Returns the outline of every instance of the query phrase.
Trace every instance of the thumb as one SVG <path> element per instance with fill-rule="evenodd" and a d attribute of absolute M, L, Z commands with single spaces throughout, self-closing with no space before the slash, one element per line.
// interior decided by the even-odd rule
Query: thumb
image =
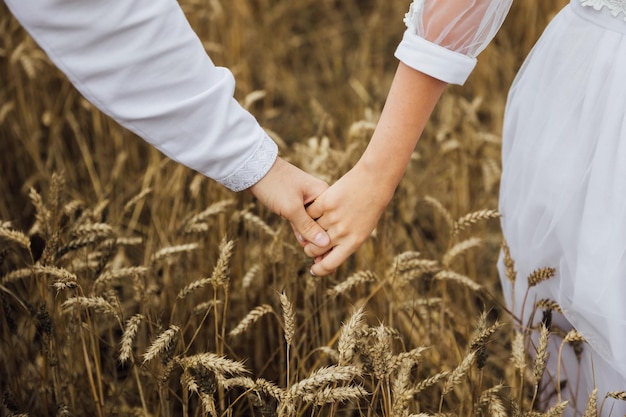
<path fill-rule="evenodd" d="M 312 243 L 317 246 L 322 248 L 328 246 L 330 243 L 330 238 L 326 231 L 308 215 L 303 205 L 300 209 L 294 212 L 290 220 L 295 230 L 302 235 L 305 240 Z"/>

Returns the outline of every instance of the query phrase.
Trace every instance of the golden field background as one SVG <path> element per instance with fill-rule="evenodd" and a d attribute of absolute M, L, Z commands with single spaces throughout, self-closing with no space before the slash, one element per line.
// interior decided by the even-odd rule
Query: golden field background
<path fill-rule="evenodd" d="M 2 396 L 0 415 L 59 416 L 427 416 L 539 415 L 538 383 L 543 366 L 528 355 L 536 349 L 503 307 L 495 264 L 502 242 L 496 218 L 501 124 L 507 90 L 517 69 L 551 17 L 565 1 L 516 0 L 502 30 L 481 57 L 466 86 L 449 88 L 437 107 L 395 197 L 371 239 L 332 276 L 314 279 L 307 273 L 309 264 L 284 221 L 258 205 L 247 193 L 235 194 L 167 158 L 112 122 L 79 96 L 14 20 L 4 5 L 0 6 L 0 305 L 0 389 Z M 370 138 L 397 63 L 392 54 L 402 35 L 409 1 L 357 0 L 181 0 L 181 5 L 215 63 L 232 69 L 238 82 L 236 95 L 279 143 L 282 156 L 331 183 L 354 163 Z M 560 415 L 563 406 L 553 397 L 544 415 Z"/>

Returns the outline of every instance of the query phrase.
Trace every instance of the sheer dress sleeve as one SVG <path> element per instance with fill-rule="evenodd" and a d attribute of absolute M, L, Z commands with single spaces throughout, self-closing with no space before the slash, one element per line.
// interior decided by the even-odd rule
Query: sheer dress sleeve
<path fill-rule="evenodd" d="M 491 41 L 501 26 L 512 4 L 512 0 L 414 0 L 404 20 L 407 27 L 403 38 L 396 51 L 396 57 L 409 66 L 433 77 L 452 84 L 463 84 L 475 66 L 477 56 Z"/>
<path fill-rule="evenodd" d="M 267 173 L 277 157 L 277 146 L 266 134 L 254 117 L 242 108 L 233 96 L 235 81 L 230 71 L 214 65 L 190 26 L 176 0 L 4 0 L 8 7 L 35 40 L 82 94 L 102 111 L 173 159 L 214 179 L 235 192 L 253 185 Z"/>

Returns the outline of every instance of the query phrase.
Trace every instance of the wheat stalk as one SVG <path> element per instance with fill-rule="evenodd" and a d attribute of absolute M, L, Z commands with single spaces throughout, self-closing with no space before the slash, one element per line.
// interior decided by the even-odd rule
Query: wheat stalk
<path fill-rule="evenodd" d="M 99 286 L 103 286 L 112 281 L 118 281 L 127 278 L 134 278 L 145 275 L 148 271 L 148 267 L 138 266 L 133 267 L 129 267 L 106 271 L 99 276 L 94 283 L 94 288 L 98 288 Z"/>
<path fill-rule="evenodd" d="M 423 357 L 422 353 L 430 348 L 424 347 L 417 347 L 407 352 L 403 352 L 399 353 L 396 357 L 396 361 L 399 365 L 392 368 L 397 368 L 400 364 L 408 360 L 410 363 L 416 364 L 420 362 Z"/>
<path fill-rule="evenodd" d="M 452 230 L 452 236 L 455 236 L 462 231 L 471 226 L 481 221 L 499 218 L 501 217 L 501 214 L 494 210 L 486 209 L 471 213 L 470 213 L 456 220 L 453 225 Z"/>
<path fill-rule="evenodd" d="M 206 209 L 201 212 L 194 215 L 187 220 L 183 222 L 183 230 L 188 233 L 195 225 L 202 224 L 206 224 L 205 221 L 210 217 L 220 213 L 225 212 L 227 208 L 235 204 L 235 199 L 227 199 L 215 203 L 211 205 Z"/>
<path fill-rule="evenodd" d="M 442 396 L 444 396 L 452 390 L 454 386 L 458 385 L 463 379 L 468 372 L 471 366 L 474 361 L 477 353 L 473 351 L 468 354 L 458 366 L 452 372 L 449 376 L 445 384 L 442 392 Z"/>
<path fill-rule="evenodd" d="M 626 401 L 626 391 L 611 391 L 613 392 L 608 392 L 606 395 L 606 397 L 608 397 L 624 401 Z"/>
<path fill-rule="evenodd" d="M 277 232 L 272 229 L 269 225 L 258 216 L 248 211 L 244 211 L 242 215 L 245 223 L 253 227 L 262 231 L 269 236 L 274 237 L 277 235 Z"/>
<path fill-rule="evenodd" d="M 356 353 L 356 349 L 365 327 L 364 320 L 364 309 L 361 305 L 351 316 L 347 323 L 342 326 L 341 332 L 338 341 L 338 350 L 339 356 L 338 363 L 341 365 L 346 365 L 352 362 Z"/>
<path fill-rule="evenodd" d="M 204 315 L 207 311 L 208 310 L 212 308 L 216 308 L 224 303 L 223 302 L 222 300 L 208 300 L 210 301 L 203 302 L 195 306 L 193 309 L 194 314 L 200 314 Z"/>
<path fill-rule="evenodd" d="M 550 409 L 545 413 L 545 417 L 555 417 L 562 416 L 564 411 L 568 404 L 568 401 L 564 401 L 557 404 Z"/>
<path fill-rule="evenodd" d="M 187 244 L 171 246 L 163 248 L 154 253 L 151 258 L 151 262 L 153 263 L 170 257 L 181 253 L 190 252 L 198 249 L 199 245 L 196 243 L 190 243 L 192 244 Z"/>
<path fill-rule="evenodd" d="M 107 236 L 94 233 L 92 234 L 87 234 L 72 240 L 64 246 L 57 250 L 55 255 L 57 259 L 62 257 L 68 253 L 76 250 L 80 249 L 89 245 L 94 245 L 102 241 Z"/>
<path fill-rule="evenodd" d="M 370 271 L 361 271 L 353 274 L 343 281 L 327 291 L 328 295 L 334 297 L 338 295 L 343 294 L 349 291 L 353 288 L 360 284 L 378 281 L 376 274 Z"/>
<path fill-rule="evenodd" d="M 214 268 L 212 273 L 211 280 L 217 285 L 226 285 L 228 278 L 228 272 L 229 262 L 231 257 L 233 253 L 235 242 L 231 240 L 227 240 L 225 236 L 221 241 L 219 250 L 220 252 L 217 263 Z"/>
<path fill-rule="evenodd" d="M 503 258 L 505 269 L 505 274 L 508 280 L 512 283 L 516 282 L 517 273 L 515 270 L 515 263 L 511 255 L 509 246 L 505 239 L 502 243 L 502 248 Z"/>
<path fill-rule="evenodd" d="M 266 380 L 262 378 L 256 378 L 255 383 L 256 389 L 260 391 L 269 395 L 277 400 L 281 401 L 285 396 L 285 390 Z"/>
<path fill-rule="evenodd" d="M 77 297 L 73 297 L 68 299 L 62 304 L 62 308 L 66 311 L 73 309 L 77 307 L 82 307 L 86 308 L 91 309 L 97 312 L 114 315 L 113 316 L 119 320 L 118 314 L 115 308 L 106 300 L 102 297 L 86 297 L 81 296 Z"/>
<path fill-rule="evenodd" d="M 142 200 L 151 193 L 152 193 L 152 188 L 149 187 L 142 190 L 136 195 L 129 200 L 124 206 L 123 209 L 123 213 L 128 213 L 138 202 Z"/>
<path fill-rule="evenodd" d="M 594 388 L 592 392 L 590 393 L 583 417 L 597 417 L 598 413 L 597 408 L 597 395 L 598 389 Z"/>
<path fill-rule="evenodd" d="M 242 288 L 247 289 L 251 287 L 252 283 L 252 282 L 256 276 L 262 269 L 261 265 L 256 263 L 253 267 L 248 270 L 242 279 Z"/>
<path fill-rule="evenodd" d="M 192 282 L 180 290 L 177 296 L 178 299 L 184 299 L 190 294 L 210 284 L 216 288 L 221 284 L 212 277 L 205 277 Z"/>
<path fill-rule="evenodd" d="M 532 272 L 528 277 L 528 286 L 533 287 L 544 281 L 545 281 L 555 276 L 556 272 L 556 268 L 543 267 L 545 268 L 540 268 Z"/>
<path fill-rule="evenodd" d="M 524 334 L 516 330 L 513 340 L 512 345 L 512 361 L 516 369 L 523 370 L 526 366 L 526 354 L 524 348 Z"/>
<path fill-rule="evenodd" d="M 480 238 L 473 237 L 456 244 L 447 251 L 444 255 L 442 259 L 442 263 L 445 268 L 449 268 L 452 261 L 457 257 L 471 249 L 477 247 L 483 242 Z"/>
<path fill-rule="evenodd" d="M 235 377 L 226 379 L 221 383 L 221 387 L 225 389 L 225 390 L 229 390 L 235 387 L 240 387 L 244 388 L 248 390 L 252 390 L 256 388 L 256 383 L 252 378 L 245 376 L 239 376 Z"/>
<path fill-rule="evenodd" d="M 555 311 L 561 314 L 563 313 L 563 312 L 559 304 L 551 300 L 547 299 L 542 299 L 536 302 L 536 308 L 551 311 Z"/>
<path fill-rule="evenodd" d="M 507 417 L 506 411 L 503 405 L 501 400 L 497 394 L 503 387 L 503 384 L 498 384 L 482 393 L 475 408 L 476 410 L 476 415 L 480 415 L 479 410 L 486 408 L 489 410 L 489 415 L 493 417 Z"/>
<path fill-rule="evenodd" d="M 139 237 L 118 237 L 113 239 L 116 246 L 135 246 L 139 245 L 143 243 L 143 238 Z M 109 244 L 108 240 L 104 240 L 103 244 Z"/>
<path fill-rule="evenodd" d="M 184 369 L 193 368 L 204 368 L 214 373 L 216 377 L 219 377 L 225 379 L 225 375 L 231 375 L 240 376 L 248 373 L 249 371 L 245 368 L 241 362 L 237 362 L 210 352 L 206 352 L 179 359 L 179 362 Z"/>
<path fill-rule="evenodd" d="M 170 325 L 170 327 L 159 335 L 158 336 L 149 347 L 145 353 L 143 362 L 144 364 L 150 361 L 160 354 L 168 350 L 171 346 L 173 342 L 175 337 L 179 334 L 180 330 L 179 326 L 174 325 Z"/>
<path fill-rule="evenodd" d="M 49 222 L 51 215 L 49 211 L 45 206 L 43 199 L 39 193 L 35 189 L 31 187 L 29 190 L 29 198 L 36 210 L 35 218 L 36 220 L 33 226 L 33 231 L 37 230 L 38 228 L 41 229 L 44 235 L 48 235 L 50 233 L 49 226 Z"/>
<path fill-rule="evenodd" d="M 410 310 L 422 308 L 428 308 L 441 305 L 443 300 L 439 297 L 432 297 L 434 298 L 421 299 L 408 301 L 401 304 L 398 308 L 405 310 Z"/>
<path fill-rule="evenodd" d="M 563 340 L 563 343 L 581 342 L 582 343 L 586 342 L 585 339 L 577 330 L 574 329 L 569 331 L 566 335 Z"/>
<path fill-rule="evenodd" d="M 413 390 L 413 394 L 415 395 L 419 393 L 425 389 L 436 384 L 446 378 L 450 378 L 452 372 L 448 371 L 442 371 L 428 378 L 423 380 L 416 385 Z"/>
<path fill-rule="evenodd" d="M 306 393 L 302 396 L 302 400 L 307 403 L 311 403 L 315 405 L 320 406 L 331 403 L 350 401 L 358 400 L 368 395 L 368 392 L 363 388 L 359 386 L 348 386 L 346 387 L 325 387 L 318 391 Z"/>
<path fill-rule="evenodd" d="M 288 402 L 299 398 L 303 398 L 305 395 L 313 393 L 318 389 L 328 384 L 332 384 L 345 381 L 349 381 L 360 374 L 361 372 L 359 368 L 353 366 L 331 365 L 332 366 L 320 368 L 316 370 L 307 378 L 294 384 L 285 394 L 285 401 Z"/>
<path fill-rule="evenodd" d="M 272 306 L 265 304 L 260 306 L 256 307 L 247 314 L 229 334 L 230 337 L 236 337 L 242 334 L 263 316 L 269 313 L 274 312 Z"/>
<path fill-rule="evenodd" d="M 199 392 L 199 398 L 200 396 L 202 406 L 205 412 L 209 414 L 213 417 L 218 417 L 218 414 L 216 409 L 214 400 L 213 396 L 202 392 Z"/>
<path fill-rule="evenodd" d="M 19 231 L 9 229 L 9 227 L 0 227 L 0 238 L 3 238 L 7 240 L 15 243 L 23 248 L 28 250 L 30 253 L 30 239 L 23 233 Z"/>
<path fill-rule="evenodd" d="M 470 349 L 478 349 L 486 344 L 489 339 L 496 331 L 502 327 L 502 324 L 496 321 L 493 325 L 488 327 L 484 327 L 474 336 L 470 345 Z M 486 313 L 481 316 L 486 318 Z"/>
<path fill-rule="evenodd" d="M 284 337 L 286 342 L 288 346 L 292 345 L 294 337 L 296 324 L 295 323 L 295 312 L 292 304 L 289 300 L 284 292 L 280 296 L 280 301 L 283 313 L 284 329 Z"/>
<path fill-rule="evenodd" d="M 186 388 L 190 392 L 198 394 L 199 392 L 199 386 L 197 382 L 194 377 L 190 374 L 189 370 L 184 370 L 181 375 L 180 381 L 182 386 Z"/>
<path fill-rule="evenodd" d="M 402 360 L 398 367 L 397 373 L 392 385 L 393 402 L 392 407 L 392 415 L 399 416 L 408 414 L 409 408 L 408 409 L 409 402 L 413 396 L 410 388 L 411 382 L 411 372 L 415 364 L 413 360 L 409 358 Z"/>
<path fill-rule="evenodd" d="M 436 274 L 433 279 L 437 280 L 446 281 L 450 281 L 458 283 L 472 290 L 477 292 L 481 291 L 482 287 L 477 283 L 470 278 L 461 274 L 454 272 L 455 271 L 444 270 Z"/>
<path fill-rule="evenodd" d="M 423 200 L 425 202 L 435 209 L 443 218 L 451 231 L 453 228 L 454 222 L 453 218 L 451 214 L 443 205 L 440 201 L 435 198 L 431 196 L 425 196 Z"/>
<path fill-rule="evenodd" d="M 370 339 L 372 339 L 364 352 L 372 366 L 372 371 L 375 377 L 380 380 L 386 380 L 391 373 L 395 371 L 394 366 L 397 365 L 392 349 L 392 343 L 393 331 L 384 325 L 380 325 L 371 329 Z"/>
<path fill-rule="evenodd" d="M 82 238 L 92 237 L 101 239 L 110 237 L 114 235 L 114 231 L 112 227 L 105 223 L 89 223 L 91 224 L 80 225 L 72 231 L 73 237 L 77 239 Z"/>
<path fill-rule="evenodd" d="M 128 361 L 131 357 L 132 353 L 132 345 L 139 328 L 139 324 L 146 318 L 141 314 L 136 314 L 127 321 L 121 340 L 120 345 L 119 361 L 123 364 Z"/>
<path fill-rule="evenodd" d="M 533 368 L 533 374 L 534 380 L 536 385 L 538 385 L 544 373 L 546 367 L 547 361 L 549 355 L 548 346 L 549 330 L 542 322 L 541 327 L 536 356 L 535 356 Z"/>
<path fill-rule="evenodd" d="M 33 276 L 34 272 L 32 268 L 22 268 L 10 272 L 2 277 L 2 285 L 5 285 L 9 283 Z"/>

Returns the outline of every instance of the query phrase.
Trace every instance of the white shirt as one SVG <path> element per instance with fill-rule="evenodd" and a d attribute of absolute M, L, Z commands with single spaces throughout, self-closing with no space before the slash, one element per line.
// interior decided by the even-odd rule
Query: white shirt
<path fill-rule="evenodd" d="M 263 177 L 272 166 L 277 155 L 277 147 L 250 113 L 243 109 L 233 97 L 235 82 L 231 72 L 212 63 L 175 0 L 3 0 L 24 27 L 85 98 L 119 123 L 151 144 L 169 157 L 186 165 L 236 191 L 250 187 Z"/>

